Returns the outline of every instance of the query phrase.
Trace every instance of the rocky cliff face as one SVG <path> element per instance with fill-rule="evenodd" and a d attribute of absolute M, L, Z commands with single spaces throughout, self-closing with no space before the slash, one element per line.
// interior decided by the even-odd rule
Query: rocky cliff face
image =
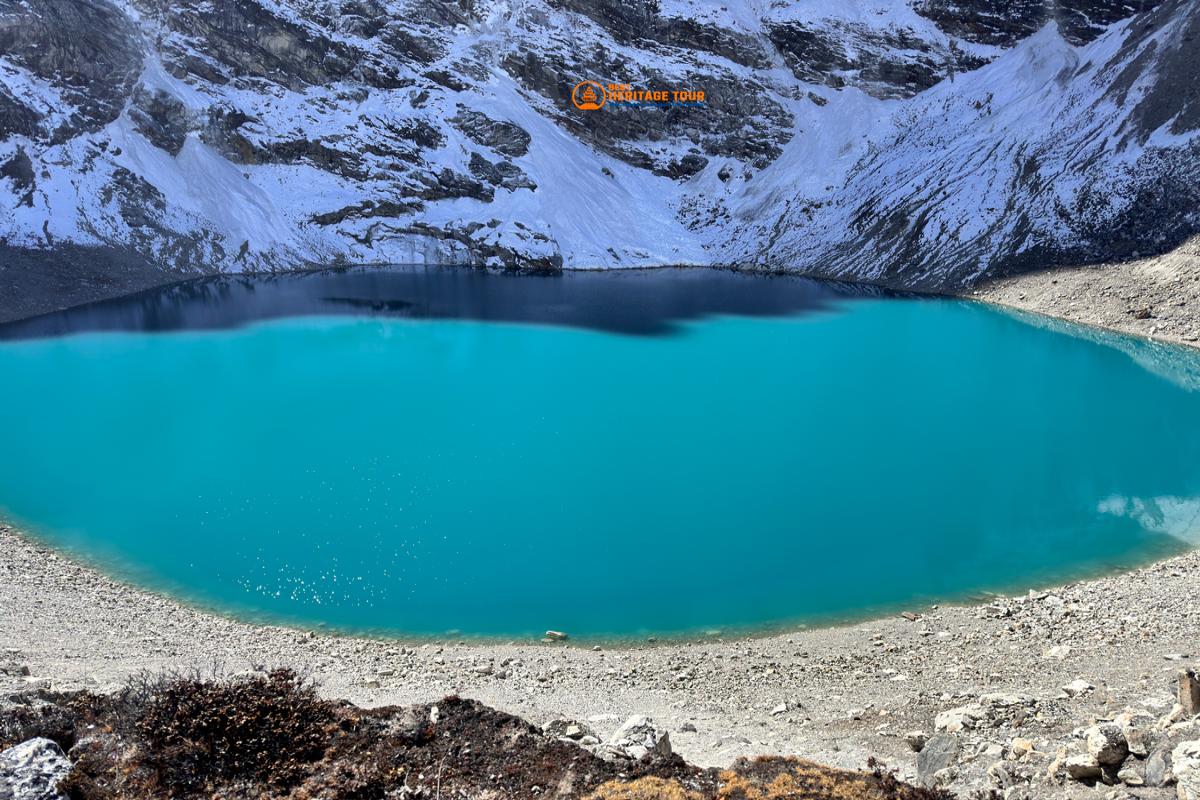
<path fill-rule="evenodd" d="M 1073 0 L 1063 3 L 919 0 L 855 0 L 845 3 L 670 0 L 0 0 L 0 243 L 25 250 L 95 247 L 178 272 L 281 269 L 325 263 L 434 262 L 540 269 L 692 263 L 790 269 L 920 288 L 954 287 L 1000 272 L 1165 249 L 1200 229 L 1200 0 Z M 705 92 L 705 106 L 580 108 L 572 103 L 572 87 L 583 80 Z"/>

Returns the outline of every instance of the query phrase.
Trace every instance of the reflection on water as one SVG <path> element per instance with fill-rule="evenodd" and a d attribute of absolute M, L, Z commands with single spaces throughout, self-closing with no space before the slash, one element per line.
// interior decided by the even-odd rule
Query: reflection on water
<path fill-rule="evenodd" d="M 856 295 L 881 295 L 880 290 L 825 283 L 791 276 L 765 276 L 710 269 L 672 269 L 572 272 L 551 276 L 512 275 L 462 267 L 363 267 L 279 275 L 240 275 L 201 279 L 0 326 L 0 339 L 25 339 L 85 331 L 161 331 L 232 328 L 256 321 L 293 316 L 353 314 L 438 319 L 463 319 L 568 325 L 636 335 L 670 334 L 676 322 L 716 315 L 765 316 L 791 315 L 827 309 L 832 299 Z"/>
<path fill-rule="evenodd" d="M 1145 498 L 1114 495 L 1098 504 L 1098 511 L 1105 514 L 1132 519 L 1146 531 L 1165 534 L 1193 545 L 1200 545 L 1200 497 L 1188 497 L 1166 496 Z"/>
<path fill-rule="evenodd" d="M 1031 325 L 1078 338 L 1089 340 L 1124 353 L 1142 368 L 1190 391 L 1200 391 L 1200 349 L 1164 342 L 1147 340 L 1101 328 L 1076 324 L 1045 315 L 997 306 L 997 310 Z"/>

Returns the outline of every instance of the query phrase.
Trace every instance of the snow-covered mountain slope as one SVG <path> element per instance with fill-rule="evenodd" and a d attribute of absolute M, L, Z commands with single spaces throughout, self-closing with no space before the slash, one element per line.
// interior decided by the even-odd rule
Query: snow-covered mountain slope
<path fill-rule="evenodd" d="M 181 273 L 365 262 L 438 262 L 543 269 L 693 263 L 762 266 L 927 288 L 959 285 L 997 272 L 1165 249 L 1200 228 L 1200 0 L 1028 2 L 912 0 L 724 0 L 0 0 L 0 243 L 11 249 L 95 248 Z M 704 90 L 703 106 L 575 108 L 571 90 L 582 79 L 642 88 Z"/>

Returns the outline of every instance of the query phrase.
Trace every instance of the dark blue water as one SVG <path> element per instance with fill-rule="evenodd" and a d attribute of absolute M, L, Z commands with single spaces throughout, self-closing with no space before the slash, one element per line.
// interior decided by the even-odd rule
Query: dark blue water
<path fill-rule="evenodd" d="M 1122 338 L 1120 348 L 1028 325 L 985 307 L 956 301 L 859 297 L 816 284 L 674 271 L 606 280 L 520 279 L 420 270 L 319 276 L 192 286 L 0 329 L 1 515 L 125 578 L 242 615 L 402 633 L 525 634 L 556 628 L 578 635 L 691 632 L 825 620 L 993 589 L 1015 589 L 1138 563 L 1194 544 L 1200 532 L 1200 392 L 1140 365 L 1142 343 Z M 1155 350 L 1155 362 L 1190 359 L 1187 352 Z M 328 297 L 355 298 L 332 316 Z"/>

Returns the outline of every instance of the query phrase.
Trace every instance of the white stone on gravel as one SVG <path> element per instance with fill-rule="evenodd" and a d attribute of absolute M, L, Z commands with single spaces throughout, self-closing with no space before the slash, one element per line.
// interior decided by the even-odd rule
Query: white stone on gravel
<path fill-rule="evenodd" d="M 956 708 L 940 713 L 935 718 L 935 730 L 950 733 L 955 733 L 974 728 L 978 722 L 986 717 L 986 713 L 980 705 L 970 705 Z"/>
<path fill-rule="evenodd" d="M 49 739 L 35 738 L 0 752 L 0 798 L 7 800 L 62 800 L 63 796 L 57 790 L 58 783 L 71 771 L 72 765 L 58 745 Z"/>
<path fill-rule="evenodd" d="M 670 756 L 672 751 L 669 735 L 666 731 L 659 729 L 650 718 L 644 715 L 635 715 L 626 720 L 605 742 L 605 746 L 623 751 L 626 756 L 636 761 L 653 754 L 662 757 Z"/>

